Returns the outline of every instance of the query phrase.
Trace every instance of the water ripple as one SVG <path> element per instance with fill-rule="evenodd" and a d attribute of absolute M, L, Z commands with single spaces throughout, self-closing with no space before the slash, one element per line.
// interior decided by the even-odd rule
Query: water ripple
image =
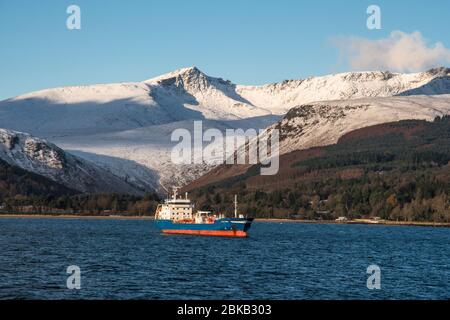
<path fill-rule="evenodd" d="M 31 219 L 12 219 L 0 219 L 0 299 L 213 299 L 448 299 L 450 295 L 450 229 L 436 228 L 351 225 L 325 225 L 286 223 L 254 223 L 250 238 L 240 239 L 161 235 L 154 227 L 152 221 L 114 220 Z M 382 289 L 371 291 L 366 288 L 366 268 L 371 264 L 380 265 L 382 272 Z M 66 289 L 66 268 L 70 265 L 77 265 L 81 268 L 82 290 Z"/>

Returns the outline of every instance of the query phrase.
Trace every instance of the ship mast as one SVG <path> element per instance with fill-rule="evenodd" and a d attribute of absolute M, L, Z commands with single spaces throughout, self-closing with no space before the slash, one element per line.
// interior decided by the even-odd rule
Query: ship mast
<path fill-rule="evenodd" d="M 176 200 L 177 200 L 177 193 L 179 188 L 177 187 L 173 187 L 173 199 Z"/>
<path fill-rule="evenodd" d="M 234 211 L 235 218 L 237 218 L 237 206 L 238 204 L 237 200 L 237 196 L 235 193 L 234 206 L 235 206 Z"/>

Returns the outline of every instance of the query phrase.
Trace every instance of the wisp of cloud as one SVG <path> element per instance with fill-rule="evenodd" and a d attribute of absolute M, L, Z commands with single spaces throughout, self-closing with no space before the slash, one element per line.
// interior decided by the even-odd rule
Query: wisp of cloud
<path fill-rule="evenodd" d="M 393 31 L 387 38 L 372 40 L 356 37 L 346 37 L 336 38 L 332 41 L 338 46 L 342 58 L 352 70 L 386 70 L 398 72 L 417 72 L 444 65 L 450 63 L 450 49 L 446 48 L 440 41 L 430 46 L 429 46 L 420 32 L 414 32 L 409 34 L 401 31 Z"/>

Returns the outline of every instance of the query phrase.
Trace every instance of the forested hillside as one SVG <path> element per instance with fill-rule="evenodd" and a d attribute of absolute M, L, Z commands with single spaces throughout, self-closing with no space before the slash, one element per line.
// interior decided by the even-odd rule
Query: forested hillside
<path fill-rule="evenodd" d="M 234 194 L 239 194 L 240 210 L 257 217 L 292 217 L 308 219 L 333 219 L 339 216 L 345 216 L 350 218 L 369 217 L 378 217 L 394 220 L 417 221 L 450 221 L 450 117 L 446 116 L 442 118 L 438 117 L 432 122 L 417 120 L 409 120 L 373 126 L 353 131 L 343 136 L 336 145 L 291 152 L 280 157 L 280 171 L 275 176 L 260 176 L 258 165 L 250 166 L 221 166 L 186 187 L 202 207 L 232 213 L 232 198 Z"/>
<path fill-rule="evenodd" d="M 149 194 L 143 197 L 111 193 L 112 194 L 84 194 L 64 186 L 45 177 L 22 169 L 11 165 L 0 159 L 0 213 L 36 213 L 47 214 L 56 213 L 61 214 L 65 213 L 70 214 L 100 214 L 123 213 L 134 215 L 148 215 L 153 214 L 159 199 L 155 194 Z"/>

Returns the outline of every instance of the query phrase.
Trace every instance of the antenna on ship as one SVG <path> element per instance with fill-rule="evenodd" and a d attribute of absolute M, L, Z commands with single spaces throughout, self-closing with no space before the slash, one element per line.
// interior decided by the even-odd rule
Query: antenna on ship
<path fill-rule="evenodd" d="M 237 207 L 238 203 L 237 200 L 237 196 L 235 193 L 234 206 L 235 204 L 234 213 L 236 219 L 237 217 Z"/>
<path fill-rule="evenodd" d="M 177 187 L 173 187 L 173 199 L 176 200 L 177 198 L 177 193 L 179 188 Z"/>
<path fill-rule="evenodd" d="M 165 192 L 166 190 L 166 197 L 167 195 L 166 200 L 170 199 L 169 198 L 169 190 L 165 187 L 163 186 L 165 185 L 161 185 L 161 186 L 164 190 Z"/>

